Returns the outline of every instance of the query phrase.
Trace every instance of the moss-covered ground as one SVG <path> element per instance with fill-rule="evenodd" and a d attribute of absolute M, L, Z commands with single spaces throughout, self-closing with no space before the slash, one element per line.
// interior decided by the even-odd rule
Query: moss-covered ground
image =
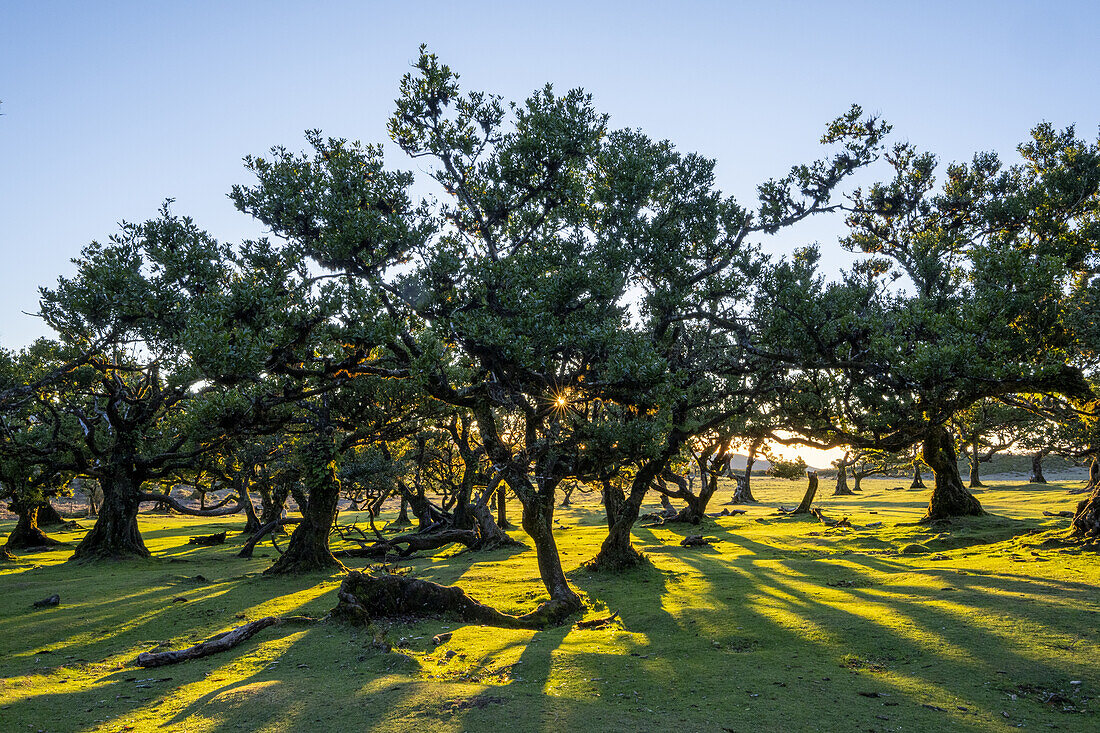
<path fill-rule="evenodd" d="M 235 558 L 236 544 L 203 548 L 186 545 L 189 536 L 240 527 L 240 517 L 209 520 L 142 514 L 141 524 L 153 561 L 91 565 L 65 563 L 80 533 L 58 534 L 70 547 L 21 555 L 16 563 L 0 565 L 0 730 L 7 731 L 546 731 L 584 730 L 763 731 L 1100 730 L 1100 571 L 1095 553 L 1059 543 L 1069 521 L 1041 513 L 1073 508 L 1072 484 L 997 483 L 976 493 L 991 515 L 932 527 L 917 525 L 928 492 L 903 489 L 900 479 L 866 480 L 862 495 L 841 499 L 822 496 L 817 504 L 831 517 L 850 516 L 857 530 L 830 530 L 813 519 L 776 518 L 775 506 L 794 506 L 803 484 L 759 479 L 747 515 L 716 519 L 699 528 L 677 526 L 638 528 L 634 537 L 652 565 L 620 576 L 593 575 L 579 566 L 595 553 L 604 535 L 603 514 L 590 494 L 560 513 L 559 547 L 572 581 L 587 598 L 591 618 L 616 610 L 622 621 L 603 629 L 556 628 L 538 633 L 458 625 L 445 621 L 385 622 L 364 630 L 330 624 L 270 629 L 225 654 L 149 671 L 132 665 L 140 650 L 180 648 L 256 617 L 290 613 L 322 615 L 334 605 L 339 576 L 262 577 L 275 552 L 268 543 L 250 561 Z M 474 596 L 513 613 L 529 610 L 544 597 L 531 548 L 483 553 L 447 551 L 401 563 L 419 577 L 460 585 Z M 718 541 L 713 548 L 681 549 L 681 536 L 701 532 Z M 33 602 L 57 592 L 62 598 L 57 608 L 32 610 Z M 446 630 L 454 637 L 436 648 L 431 637 Z M 716 512 L 730 494 L 726 486 L 710 507 Z"/>

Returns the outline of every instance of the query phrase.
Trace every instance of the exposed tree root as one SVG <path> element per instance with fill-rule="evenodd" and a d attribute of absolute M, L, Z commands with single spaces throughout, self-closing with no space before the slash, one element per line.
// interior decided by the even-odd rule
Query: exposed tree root
<path fill-rule="evenodd" d="M 302 625 L 316 623 L 319 619 L 301 616 L 291 616 L 289 617 L 265 617 L 217 635 L 184 650 L 161 652 L 144 652 L 138 655 L 134 662 L 138 666 L 147 668 L 167 665 L 204 657 L 233 648 L 265 628 L 287 624 Z"/>
<path fill-rule="evenodd" d="M 345 578 L 338 592 L 338 603 L 331 613 L 331 617 L 355 624 L 365 624 L 376 618 L 443 617 L 490 626 L 509 628 L 539 629 L 561 624 L 574 611 L 561 601 L 548 601 L 531 613 L 520 616 L 508 615 L 472 599 L 459 588 L 393 574 L 351 571 Z"/>

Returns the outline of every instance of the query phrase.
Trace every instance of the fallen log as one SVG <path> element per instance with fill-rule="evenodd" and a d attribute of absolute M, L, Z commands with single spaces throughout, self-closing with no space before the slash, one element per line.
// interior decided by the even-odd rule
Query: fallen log
<path fill-rule="evenodd" d="M 689 535 L 679 542 L 682 547 L 700 547 L 709 546 L 713 544 L 716 540 L 699 535 Z"/>
<path fill-rule="evenodd" d="M 192 536 L 188 541 L 188 545 L 209 546 L 219 545 L 225 543 L 227 536 L 227 531 L 211 535 L 197 536 Z"/>
<path fill-rule="evenodd" d="M 614 612 L 610 616 L 587 620 L 578 621 L 574 626 L 574 628 L 581 629 L 593 629 L 602 628 L 611 624 L 618 618 L 618 613 Z"/>
<path fill-rule="evenodd" d="M 817 508 L 812 508 L 810 511 L 818 520 L 832 528 L 844 527 L 849 528 L 853 528 L 847 516 L 845 516 L 839 520 L 834 520 L 827 517 L 821 509 Z"/>
<path fill-rule="evenodd" d="M 462 544 L 469 548 L 476 548 L 479 544 L 480 538 L 477 532 L 473 530 L 446 529 L 423 533 L 409 533 L 353 549 L 334 551 L 335 557 L 362 558 L 382 558 L 394 553 L 403 559 L 415 552 L 438 549 L 447 545 L 455 543 Z M 404 549 L 398 546 L 404 544 Z"/>
<path fill-rule="evenodd" d="M 158 652 L 144 652 L 138 655 L 134 662 L 138 666 L 147 668 L 167 665 L 204 657 L 233 648 L 265 628 L 287 624 L 312 624 L 319 620 L 311 617 L 297 616 L 288 617 L 265 617 L 217 635 L 186 649 L 174 651 Z"/>
<path fill-rule="evenodd" d="M 1073 518 L 1075 517 L 1075 513 L 1071 511 L 1064 511 L 1052 512 L 1043 510 L 1043 516 L 1056 517 Z"/>
<path fill-rule="evenodd" d="M 383 572 L 351 571 L 344 579 L 338 592 L 338 603 L 329 616 L 356 625 L 366 625 L 376 618 L 444 617 L 488 626 L 527 629 L 540 629 L 561 623 L 576 610 L 559 601 L 548 601 L 532 612 L 521 616 L 511 616 L 486 605 L 470 597 L 460 588 Z"/>

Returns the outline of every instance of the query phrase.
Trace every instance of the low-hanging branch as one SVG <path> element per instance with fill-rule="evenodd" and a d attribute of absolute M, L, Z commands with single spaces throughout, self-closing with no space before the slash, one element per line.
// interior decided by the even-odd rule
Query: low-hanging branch
<path fill-rule="evenodd" d="M 225 507 L 221 506 L 209 509 L 199 510 L 188 507 L 169 495 L 141 492 L 140 497 L 141 501 L 152 501 L 166 503 L 174 510 L 180 513 L 192 516 L 209 517 L 227 516 L 241 512 L 244 508 L 238 497 L 238 503 L 233 506 Z"/>

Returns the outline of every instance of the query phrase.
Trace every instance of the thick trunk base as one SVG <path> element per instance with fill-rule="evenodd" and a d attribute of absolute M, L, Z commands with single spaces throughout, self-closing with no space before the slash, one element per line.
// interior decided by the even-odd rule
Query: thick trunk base
<path fill-rule="evenodd" d="M 338 593 L 338 603 L 331 613 L 331 618 L 362 626 L 377 618 L 441 617 L 483 625 L 508 628 L 539 629 L 561 624 L 580 608 L 569 609 L 563 603 L 551 600 L 531 613 L 521 616 L 510 616 L 468 597 L 459 587 L 442 585 L 398 575 L 352 571 L 344 579 Z"/>
<path fill-rule="evenodd" d="M 310 522 L 306 519 L 298 524 L 289 541 L 287 549 L 276 561 L 273 565 L 264 571 L 264 575 L 295 574 L 318 572 L 339 572 L 347 569 L 333 554 L 328 545 L 328 529 L 319 529 L 313 526 L 306 526 Z"/>
<path fill-rule="evenodd" d="M 66 520 L 62 517 L 49 500 L 38 503 L 37 525 L 42 526 L 56 526 L 64 524 Z"/>
<path fill-rule="evenodd" d="M 4 546 L 7 551 L 20 550 L 34 548 L 58 546 L 64 544 L 50 537 L 39 528 L 37 521 L 41 505 L 37 504 L 27 507 L 14 503 L 12 509 L 18 512 L 18 519 Z"/>
<path fill-rule="evenodd" d="M 855 496 L 854 492 L 849 487 L 847 481 L 847 471 L 842 467 L 839 470 L 834 491 L 832 495 L 835 496 Z"/>
<path fill-rule="evenodd" d="M 138 527 L 137 516 L 140 500 L 137 487 L 124 482 L 119 486 L 104 485 L 104 498 L 95 524 L 76 549 L 71 559 L 75 561 L 91 561 L 148 558 L 151 554 L 144 544 Z"/>
<path fill-rule="evenodd" d="M 810 473 L 808 479 L 808 485 L 805 493 L 799 505 L 790 514 L 810 514 L 812 505 L 817 493 L 819 480 L 816 473 Z"/>
<path fill-rule="evenodd" d="M 1100 539 L 1100 487 L 1094 489 L 1090 496 L 1078 503 L 1071 527 L 1071 536 L 1088 539 Z"/>
<path fill-rule="evenodd" d="M 952 438 L 943 427 L 939 426 L 930 430 L 926 436 L 922 448 L 924 461 L 933 471 L 935 483 L 927 512 L 921 521 L 927 522 L 961 516 L 981 516 L 985 514 L 979 501 L 963 487 L 957 464 L 957 459 Z"/>
<path fill-rule="evenodd" d="M 1045 453 L 1039 452 L 1032 455 L 1031 466 L 1031 471 L 1029 477 L 1029 483 L 1044 484 L 1048 483 L 1043 474 L 1042 465 Z"/>
<path fill-rule="evenodd" d="M 649 560 L 628 542 L 624 545 L 618 544 L 610 545 L 605 542 L 596 556 L 584 563 L 582 567 L 591 572 L 620 573 L 649 564 Z"/>

